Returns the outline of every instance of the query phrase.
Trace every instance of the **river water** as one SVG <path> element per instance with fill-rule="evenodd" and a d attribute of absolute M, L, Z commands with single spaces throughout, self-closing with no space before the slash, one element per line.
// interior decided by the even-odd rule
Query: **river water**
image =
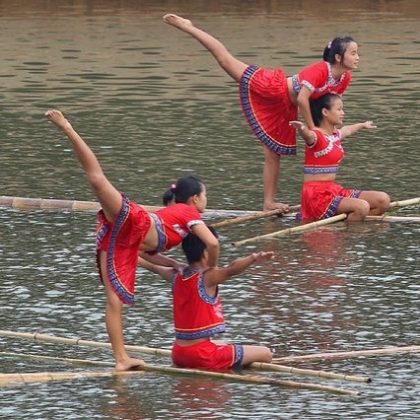
<path fill-rule="evenodd" d="M 206 51 L 188 36 L 160 22 L 165 12 L 182 13 L 225 42 L 231 51 L 246 62 L 285 68 L 289 74 L 319 58 L 327 41 L 338 34 L 351 34 L 360 44 L 361 60 L 345 99 L 346 123 L 372 119 L 379 127 L 374 133 L 358 133 L 345 144 L 347 154 L 338 178 L 344 186 L 385 190 L 396 200 L 419 196 L 419 132 L 420 14 L 416 0 L 335 2 L 329 1 L 143 1 L 19 1 L 0 2 L 0 92 L 2 103 L 0 110 L 0 163 L 1 195 L 86 200 L 94 199 L 63 136 L 42 117 L 47 108 L 60 107 L 97 153 L 109 178 L 135 201 L 158 206 L 163 191 L 177 178 L 186 173 L 196 173 L 207 182 L 210 208 L 239 209 L 260 209 L 262 200 L 262 154 L 239 110 L 236 84 L 220 70 Z M 249 251 L 274 249 L 276 258 L 269 264 L 254 267 L 221 287 L 228 330 L 225 340 L 270 345 L 278 356 L 420 344 L 420 307 L 419 225 L 373 222 L 351 225 L 339 224 L 292 237 L 259 242 L 236 248 L 230 242 L 292 226 L 292 219 L 277 219 L 220 229 L 223 264 Z M 336 386 L 361 391 L 357 399 L 319 392 L 150 373 L 122 379 L 102 378 L 15 386 L 0 389 L 0 418 L 218 419 L 223 418 L 304 419 L 412 419 L 420 417 L 419 356 L 415 353 L 311 363 L 298 366 L 371 376 L 372 384 L 337 382 Z M 94 214 L 0 208 L 0 329 L 106 341 L 103 292 L 98 282 L 94 258 Z M 136 305 L 125 312 L 127 343 L 169 348 L 172 341 L 170 289 L 160 278 L 139 270 Z M 110 351 L 40 343 L 0 337 L 0 351 L 112 361 Z M 1 372 L 86 371 L 59 361 L 42 361 L 1 354 Z M 281 200 L 293 204 L 298 203 L 302 174 L 302 146 L 296 158 L 282 158 Z M 418 215 L 418 208 L 406 208 L 393 214 Z M 145 356 L 148 363 L 167 365 L 169 361 Z M 181 251 L 175 250 L 168 255 L 181 258 Z M 296 380 L 318 382 L 304 377 L 292 376 Z"/>

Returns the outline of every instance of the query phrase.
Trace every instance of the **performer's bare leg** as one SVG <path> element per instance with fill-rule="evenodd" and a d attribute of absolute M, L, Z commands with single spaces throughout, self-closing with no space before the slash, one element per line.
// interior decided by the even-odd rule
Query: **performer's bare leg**
<path fill-rule="evenodd" d="M 243 73 L 248 66 L 248 65 L 235 58 L 220 41 L 204 31 L 194 26 L 190 20 L 181 17 L 174 14 L 166 14 L 163 18 L 164 22 L 177 28 L 185 32 L 190 35 L 202 44 L 215 58 L 219 64 L 235 81 L 239 82 Z"/>
<path fill-rule="evenodd" d="M 280 170 L 280 155 L 273 152 L 267 147 L 263 145 L 264 149 L 264 158 L 265 160 L 263 172 L 264 196 L 264 203 L 263 208 L 265 211 L 277 209 L 280 209 L 286 212 L 290 207 L 286 204 L 281 203 L 275 201 Z"/>

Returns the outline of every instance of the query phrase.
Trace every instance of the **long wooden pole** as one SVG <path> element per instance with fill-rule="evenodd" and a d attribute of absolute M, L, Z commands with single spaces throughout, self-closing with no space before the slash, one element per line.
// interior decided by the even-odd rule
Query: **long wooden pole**
<path fill-rule="evenodd" d="M 280 210 L 282 209 L 277 209 L 266 211 L 259 212 L 253 215 L 240 216 L 232 219 L 228 219 L 218 222 L 212 224 L 212 227 L 218 228 L 230 225 L 239 224 L 250 221 L 252 221 L 276 215 L 278 216 L 290 213 L 290 212 L 301 209 L 299 204 L 295 206 L 291 206 L 288 211 Z"/>
<path fill-rule="evenodd" d="M 267 234 L 263 235 L 256 236 L 239 241 L 233 242 L 233 245 L 237 246 L 245 244 L 250 242 L 254 242 L 261 239 L 265 239 L 274 237 L 278 237 L 290 235 L 295 233 L 299 233 L 322 226 L 330 224 L 343 220 L 347 218 L 347 214 L 343 213 L 329 218 L 320 220 L 302 225 L 291 228 L 285 229 Z M 412 205 L 420 203 L 420 197 L 411 199 L 391 202 L 389 208 L 398 207 L 403 207 Z M 397 221 L 396 217 L 388 216 L 367 216 L 367 220 Z M 404 219 L 400 219 L 401 222 Z M 408 221 L 406 218 L 404 221 Z"/>
<path fill-rule="evenodd" d="M 339 352 L 320 353 L 298 356 L 290 356 L 275 358 L 274 362 L 306 362 L 343 359 L 362 357 L 375 356 L 410 353 L 420 353 L 420 345 L 411 345 L 409 346 L 393 346 L 382 348 L 374 349 Z"/>
<path fill-rule="evenodd" d="M 292 367 L 268 363 L 254 362 L 249 367 L 253 369 L 302 375 L 328 379 L 344 380 L 356 382 L 371 382 L 370 378 L 365 376 L 351 375 L 344 374 L 319 370 L 304 369 L 300 369 Z M 110 343 L 92 341 L 77 339 L 72 339 L 47 335 L 17 332 L 4 330 L 0 330 L 0 336 L 28 339 L 45 342 L 66 344 L 102 348 L 111 348 Z M 142 354 L 148 354 L 169 357 L 171 356 L 171 350 L 130 345 L 125 346 L 128 350 Z M 76 364 L 81 359 L 75 359 Z M 36 356 L 39 358 L 42 356 Z"/>
<path fill-rule="evenodd" d="M 0 207 L 10 207 L 23 210 L 31 210 L 35 209 L 50 210 L 83 211 L 87 211 L 94 212 L 98 211 L 101 207 L 99 203 L 95 201 L 60 200 L 56 199 L 31 198 L 7 196 L 0 196 Z M 247 216 L 259 213 L 258 211 L 238 210 L 210 209 L 206 209 L 204 215 L 215 217 L 230 216 L 236 216 L 240 215 Z M 143 207 L 148 211 L 155 211 L 163 207 L 161 206 L 148 206 L 144 205 Z"/>
<path fill-rule="evenodd" d="M 420 223 L 420 216 L 397 216 L 381 215 L 379 216 L 366 216 L 366 220 L 371 221 L 375 221 L 394 222 L 399 222 L 416 223 Z"/>
<path fill-rule="evenodd" d="M 159 366 L 144 364 L 134 371 L 114 371 L 60 372 L 17 373 L 7 374 L 0 374 L 0 386 L 4 386 L 19 383 L 26 383 L 71 380 L 75 379 L 103 377 L 131 375 L 142 373 L 145 371 L 169 374 L 202 376 L 239 382 L 274 385 L 288 388 L 305 389 L 328 392 L 338 394 L 355 396 L 360 395 L 358 391 L 335 387 L 319 384 L 286 380 L 281 380 L 273 378 L 254 375 L 245 375 L 210 371 L 195 369 L 189 369 L 166 366 Z"/>
<path fill-rule="evenodd" d="M 413 205 L 420 204 L 420 197 L 416 197 L 416 198 L 409 199 L 391 202 L 389 206 L 389 208 L 398 207 L 405 207 Z"/>
<path fill-rule="evenodd" d="M 233 245 L 237 246 L 256 241 L 262 239 L 285 236 L 310 230 L 318 227 L 323 226 L 337 222 L 343 220 L 347 219 L 347 214 L 343 213 L 338 215 L 325 219 L 320 220 L 302 225 L 290 228 L 285 229 L 267 234 L 253 237 L 234 242 L 233 241 Z"/>

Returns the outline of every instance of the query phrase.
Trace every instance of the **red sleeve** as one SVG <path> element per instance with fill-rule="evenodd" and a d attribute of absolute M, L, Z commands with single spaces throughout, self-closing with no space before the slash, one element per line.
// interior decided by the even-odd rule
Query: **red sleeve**
<path fill-rule="evenodd" d="M 195 207 L 189 205 L 185 205 L 185 207 L 183 210 L 183 214 L 185 226 L 187 227 L 190 232 L 193 225 L 204 223 L 202 219 L 201 215 Z"/>
<path fill-rule="evenodd" d="M 322 61 L 308 66 L 299 72 L 298 77 L 299 81 L 302 86 L 305 86 L 312 92 L 317 88 L 321 87 L 325 85 L 328 77 L 328 68 L 326 62 Z"/>

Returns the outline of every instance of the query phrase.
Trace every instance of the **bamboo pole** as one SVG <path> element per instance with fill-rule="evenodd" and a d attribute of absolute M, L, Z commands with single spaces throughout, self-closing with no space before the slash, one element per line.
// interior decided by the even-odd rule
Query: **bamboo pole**
<path fill-rule="evenodd" d="M 362 376 L 352 375 L 348 375 L 332 372 L 328 372 L 320 370 L 301 369 L 269 363 L 254 362 L 250 365 L 249 368 L 275 372 L 280 372 L 303 375 L 317 377 L 327 379 L 332 379 L 345 380 L 357 382 L 370 382 L 370 378 Z M 30 339 L 46 342 L 84 346 L 100 348 L 111 348 L 110 343 L 92 341 L 77 339 L 72 339 L 46 335 L 35 333 L 26 333 L 3 330 L 0 330 L 0 336 L 19 338 Z M 169 357 L 171 356 L 171 350 L 131 345 L 126 345 L 127 350 L 143 354 L 148 354 Z M 75 359 L 76 363 L 81 360 Z"/>
<path fill-rule="evenodd" d="M 343 220 L 347 218 L 347 214 L 343 213 L 332 217 L 320 220 L 302 225 L 290 228 L 285 229 L 267 234 L 257 236 L 234 242 L 233 241 L 233 245 L 237 246 L 263 239 L 290 235 L 296 233 L 302 232 L 322 226 L 334 223 Z"/>
<path fill-rule="evenodd" d="M 316 377 L 326 379 L 344 380 L 347 381 L 369 383 L 372 381 L 370 377 L 366 376 L 354 375 L 350 375 L 324 371 L 320 370 L 304 369 L 288 366 L 271 363 L 253 362 L 250 367 L 255 369 L 269 371 L 274 372 L 276 371 L 285 373 L 303 375 Z"/>
<path fill-rule="evenodd" d="M 375 221 L 394 222 L 399 222 L 416 223 L 420 223 L 420 216 L 394 216 L 384 215 L 381 215 L 377 216 L 366 216 L 366 220 L 371 221 Z"/>
<path fill-rule="evenodd" d="M 7 196 L 0 196 L 0 207 L 10 207 L 23 210 L 32 210 L 36 209 L 47 210 L 63 210 L 79 212 L 96 212 L 101 208 L 100 203 L 93 201 L 62 200 L 58 199 L 31 198 Z M 213 217 L 232 216 L 236 216 L 241 215 L 246 216 L 253 215 L 260 212 L 248 210 L 235 210 L 213 209 L 206 209 L 204 215 Z M 161 206 L 150 206 L 142 205 L 148 211 L 155 211 L 163 207 Z"/>
<path fill-rule="evenodd" d="M 254 375 L 247 375 L 192 369 L 180 368 L 165 366 L 158 366 L 145 364 L 132 371 L 113 371 L 59 372 L 16 373 L 6 374 L 0 374 L 0 386 L 5 386 L 17 383 L 23 384 L 38 382 L 42 382 L 70 380 L 85 378 L 90 378 L 120 376 L 132 375 L 147 372 L 157 372 L 166 374 L 202 376 L 239 382 L 258 384 L 265 384 L 297 389 L 304 389 L 328 392 L 338 394 L 355 396 L 360 395 L 358 391 L 319 384 L 314 383 L 280 380 L 273 378 Z"/>
<path fill-rule="evenodd" d="M 36 333 L 26 333 L 3 330 L 0 330 L 0 336 L 13 337 L 17 338 L 32 339 L 36 341 L 55 343 L 68 344 L 72 345 L 89 347 L 102 348 L 111 348 L 111 343 L 93 341 L 87 340 L 83 340 L 79 338 L 74 339 L 47 335 Z M 171 350 L 140 346 L 126 345 L 126 349 L 134 351 L 145 354 L 164 356 L 171 356 Z"/>
<path fill-rule="evenodd" d="M 391 202 L 389 206 L 389 208 L 398 207 L 405 207 L 417 204 L 420 204 L 420 197 L 416 197 L 416 198 L 409 199 Z"/>
<path fill-rule="evenodd" d="M 330 224 L 343 220 L 347 218 L 347 214 L 343 213 L 329 218 L 320 220 L 302 225 L 291 228 L 285 229 L 267 234 L 257 236 L 234 242 L 233 241 L 233 245 L 237 246 L 241 245 L 258 240 L 263 239 L 290 235 L 296 233 L 300 233 L 311 229 Z M 411 199 L 391 202 L 388 208 L 409 206 L 411 205 L 420 203 L 420 197 Z M 366 219 L 370 220 L 397 221 L 396 217 L 390 216 L 367 216 Z M 398 221 L 409 221 L 405 219 L 402 219 Z"/>
<path fill-rule="evenodd" d="M 281 357 L 273 359 L 276 362 L 306 362 L 343 359 L 362 357 L 377 356 L 410 353 L 420 353 L 420 345 L 412 345 L 410 346 L 392 346 L 378 349 L 360 350 L 340 352 L 335 352 L 321 353 L 298 356 L 291 356 Z"/>
<path fill-rule="evenodd" d="M 212 224 L 211 227 L 218 228 L 230 225 L 238 224 L 243 223 L 248 221 L 252 221 L 276 215 L 279 216 L 290 213 L 295 210 L 300 210 L 300 204 L 295 206 L 290 206 L 288 212 L 280 209 L 276 209 L 267 211 L 258 212 L 254 215 L 250 215 L 240 216 L 233 219 L 228 219 L 218 222 Z"/>

